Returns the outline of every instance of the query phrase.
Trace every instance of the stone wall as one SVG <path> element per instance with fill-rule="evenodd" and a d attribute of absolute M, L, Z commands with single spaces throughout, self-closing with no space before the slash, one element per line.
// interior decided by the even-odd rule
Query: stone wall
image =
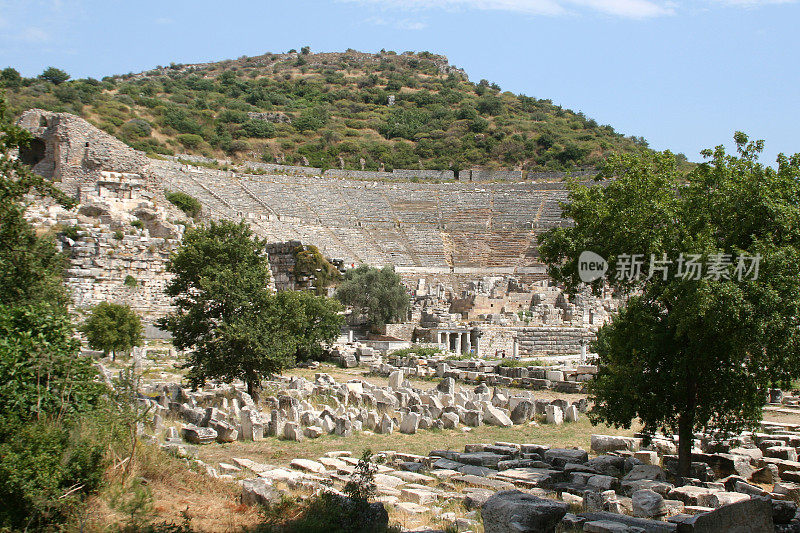
<path fill-rule="evenodd" d="M 267 250 L 272 278 L 274 282 L 276 290 L 295 290 L 297 287 L 297 281 L 294 274 L 294 268 L 296 263 L 295 254 L 296 249 L 302 246 L 301 241 L 286 241 L 288 242 L 270 243 L 267 246 Z"/>
<path fill-rule="evenodd" d="M 513 353 L 514 339 L 517 333 L 517 328 L 511 327 L 506 327 L 488 324 L 483 324 L 479 327 L 481 334 L 480 343 L 480 357 L 490 357 L 505 351 L 506 355 L 510 357 Z"/>
<path fill-rule="evenodd" d="M 497 352 L 504 352 L 508 358 L 514 355 L 514 343 L 516 338 L 517 348 L 517 355 L 524 357 L 547 355 L 569 355 L 581 353 L 581 341 L 589 341 L 595 338 L 594 330 L 587 327 L 541 326 L 505 326 L 490 324 L 480 324 L 479 328 L 482 336 L 480 340 L 481 356 L 488 357 L 493 356 Z"/>
<path fill-rule="evenodd" d="M 586 328 L 576 327 L 561 327 L 557 326 L 547 327 L 524 327 L 519 329 L 518 336 L 519 355 L 524 356 L 542 354 L 571 354 L 580 353 L 582 340 L 594 339 L 594 334 Z"/>
<path fill-rule="evenodd" d="M 22 114 L 18 124 L 30 131 L 38 141 L 33 146 L 40 149 L 35 153 L 21 154 L 38 174 L 60 183 L 64 192 L 77 197 L 82 186 L 94 187 L 101 170 L 142 175 L 150 160 L 143 154 L 132 149 L 114 137 L 94 127 L 83 119 L 67 113 L 57 113 L 36 109 L 31 109 Z"/>
<path fill-rule="evenodd" d="M 386 324 L 383 329 L 383 334 L 388 336 L 407 341 L 412 341 L 415 329 L 416 329 L 416 323 L 406 322 L 407 323 L 390 324 Z"/>
<path fill-rule="evenodd" d="M 69 257 L 70 265 L 65 274 L 65 283 L 72 294 L 75 308 L 86 310 L 103 301 L 129 305 L 149 324 L 172 309 L 170 301 L 163 293 L 171 275 L 166 272 L 166 262 L 178 244 L 177 240 L 150 237 L 139 234 L 124 235 L 119 239 L 119 234 L 106 227 L 95 228 L 83 226 L 81 237 L 75 241 L 61 239 L 62 251 Z"/>
<path fill-rule="evenodd" d="M 459 180 L 464 181 L 523 181 L 523 171 L 492 170 L 472 169 L 470 170 L 463 170 L 459 172 Z"/>

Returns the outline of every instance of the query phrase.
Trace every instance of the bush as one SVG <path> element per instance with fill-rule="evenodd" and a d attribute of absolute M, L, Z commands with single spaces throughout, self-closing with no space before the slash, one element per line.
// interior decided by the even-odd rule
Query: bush
<path fill-rule="evenodd" d="M 152 127 L 148 121 L 141 119 L 133 119 L 123 124 L 121 131 L 123 137 L 131 139 L 138 139 L 150 136 L 152 129 Z"/>
<path fill-rule="evenodd" d="M 399 349 L 391 351 L 391 355 L 396 356 L 406 356 L 413 353 L 421 357 L 429 357 L 439 355 L 443 353 L 443 349 L 439 347 L 426 347 L 415 344 L 408 348 Z"/>
<path fill-rule="evenodd" d="M 476 107 L 477 111 L 482 114 L 493 115 L 498 115 L 502 113 L 503 109 L 503 103 L 499 98 L 492 96 L 483 96 L 478 101 Z"/>
<path fill-rule="evenodd" d="M 315 108 L 304 110 L 298 118 L 294 119 L 292 124 L 298 132 L 302 133 L 306 131 L 316 131 L 327 124 L 329 117 L 327 112 L 324 108 L 316 107 Z"/>
<path fill-rule="evenodd" d="M 0 444 L 0 499 L 3 503 L 0 507 L 0 529 L 5 528 L 44 531 L 50 526 L 64 522 L 83 496 L 96 490 L 100 485 L 107 464 L 104 455 L 104 444 L 82 434 L 75 428 L 45 419 L 46 420 L 14 427 L 14 437 Z"/>
<path fill-rule="evenodd" d="M 127 287 L 135 288 L 138 284 L 137 280 L 134 276 L 130 275 L 125 276 L 123 284 Z"/>
<path fill-rule="evenodd" d="M 378 330 L 382 326 L 390 322 L 404 320 L 409 306 L 409 298 L 400 278 L 391 266 L 385 266 L 381 269 L 363 265 L 345 272 L 344 278 L 337 290 L 336 296 L 344 305 L 352 307 L 354 313 L 361 315 L 373 330 Z"/>
<path fill-rule="evenodd" d="M 45 303 L 35 305 L 12 307 L 0 306 L 0 442 L 3 438 L 3 426 L 10 423 L 23 422 L 46 416 L 50 413 L 66 416 L 90 410 L 96 406 L 105 390 L 103 385 L 94 381 L 97 375 L 90 359 L 79 355 L 80 342 L 73 337 L 74 331 L 68 316 L 61 310 Z"/>
<path fill-rule="evenodd" d="M 165 126 L 171 127 L 179 133 L 186 133 L 198 135 L 201 133 L 201 128 L 198 122 L 187 114 L 186 110 L 180 107 L 173 105 L 165 109 L 163 113 L 162 121 Z"/>
<path fill-rule="evenodd" d="M 370 451 L 366 450 L 344 488 L 346 497 L 330 492 L 323 492 L 303 503 L 298 514 L 289 511 L 294 502 L 286 500 L 267 511 L 266 532 L 299 533 L 385 533 L 399 531 L 396 527 L 388 527 L 388 514 L 382 504 L 369 502 L 376 494 L 374 476 L 377 471 L 377 465 L 370 461 Z M 286 521 L 285 516 L 297 515 L 292 521 Z"/>
<path fill-rule="evenodd" d="M 0 85 L 7 88 L 16 88 L 22 85 L 22 78 L 19 72 L 15 69 L 11 67 L 8 67 L 0 71 Z"/>
<path fill-rule="evenodd" d="M 71 239 L 74 241 L 80 238 L 79 230 L 81 229 L 76 225 L 70 225 L 62 228 L 59 230 L 58 235 Z"/>
<path fill-rule="evenodd" d="M 194 149 L 198 147 L 203 143 L 204 139 L 200 135 L 192 134 L 179 134 L 176 139 L 185 147 L 190 149 Z"/>
<path fill-rule="evenodd" d="M 399 137 L 414 141 L 417 134 L 428 130 L 430 118 L 430 116 L 426 111 L 415 109 L 395 109 L 390 115 L 385 123 L 379 127 L 379 133 L 388 139 Z"/>
<path fill-rule="evenodd" d="M 276 130 L 274 124 L 263 120 L 249 120 L 244 123 L 239 131 L 244 137 L 265 138 L 271 138 L 275 136 Z"/>
<path fill-rule="evenodd" d="M 197 217 L 201 210 L 201 204 L 197 199 L 183 192 L 175 191 L 177 192 L 166 192 L 165 196 L 168 201 L 177 207 L 187 215 L 193 218 Z"/>

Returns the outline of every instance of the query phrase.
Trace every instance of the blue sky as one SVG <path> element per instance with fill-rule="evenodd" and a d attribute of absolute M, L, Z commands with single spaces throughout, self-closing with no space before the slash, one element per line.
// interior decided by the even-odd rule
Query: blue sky
<path fill-rule="evenodd" d="M 122 2 L 118 0 L 0 0 L 0 67 L 13 66 L 26 76 L 36 75 L 49 65 L 60 66 L 75 77 L 94 77 L 145 70 L 161 64 L 211 61 L 310 46 L 315 51 L 427 50 L 446 55 L 452 63 L 467 70 L 473 82 L 485 78 L 510 91 L 546 99 L 583 113 L 628 135 L 645 136 L 654 148 L 683 152 L 692 160 L 699 160 L 699 150 L 721 144 L 731 147 L 733 131 L 741 130 L 768 143 L 762 160 L 772 163 L 778 152 L 800 153 L 800 2 L 792 0 L 358 0 L 263 2 L 184 0 Z"/>

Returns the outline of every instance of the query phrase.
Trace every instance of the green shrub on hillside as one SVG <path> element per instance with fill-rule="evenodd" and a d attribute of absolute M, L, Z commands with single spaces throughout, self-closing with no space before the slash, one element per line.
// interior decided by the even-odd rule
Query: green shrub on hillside
<path fill-rule="evenodd" d="M 454 72 L 443 77 L 432 56 L 386 53 L 366 63 L 351 54 L 321 59 L 310 52 L 299 56 L 254 58 L 225 61 L 184 72 L 173 68 L 167 76 L 157 69 L 136 77 L 128 75 L 96 80 L 23 80 L 14 69 L 0 71 L 0 85 L 13 89 L 8 93 L 15 115 L 32 106 L 81 114 L 138 150 L 158 154 L 173 154 L 171 146 L 204 155 L 242 157 L 255 147 L 276 154 L 279 150 L 288 162 L 301 163 L 303 155 L 319 167 L 337 166 L 342 143 L 350 142 L 355 148 L 346 150 L 345 167 L 359 169 L 363 157 L 368 168 L 407 168 L 456 169 L 477 166 L 521 167 L 526 170 L 568 170 L 585 167 L 601 167 L 610 153 L 637 151 L 647 146 L 645 139 L 626 137 L 580 113 L 554 105 L 551 100 L 500 92 L 500 87 L 484 79 L 475 85 Z M 249 120 L 247 112 L 281 112 L 292 119 L 291 124 Z M 410 153 L 394 150 L 394 139 L 406 139 L 411 145 Z M 523 136 L 513 144 L 519 147 L 509 151 L 508 137 Z M 385 151 L 379 155 L 372 149 L 377 142 Z M 394 107 L 388 106 L 390 95 L 394 97 Z"/>
<path fill-rule="evenodd" d="M 187 215 L 193 218 L 197 217 L 201 210 L 201 204 L 197 199 L 185 193 L 178 191 L 171 192 L 165 192 L 165 196 L 168 201 L 177 207 Z"/>

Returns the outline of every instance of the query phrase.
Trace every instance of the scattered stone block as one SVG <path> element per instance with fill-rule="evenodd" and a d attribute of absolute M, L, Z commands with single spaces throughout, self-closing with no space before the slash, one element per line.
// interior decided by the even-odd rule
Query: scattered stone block
<path fill-rule="evenodd" d="M 724 506 L 707 513 L 698 514 L 683 522 L 681 526 L 694 533 L 713 533 L 725 531 L 735 532 L 739 531 L 751 533 L 773 533 L 775 529 L 772 514 L 772 506 L 769 500 L 760 498 L 754 498 Z"/>
<path fill-rule="evenodd" d="M 643 489 L 633 493 L 632 497 L 633 515 L 637 517 L 648 518 L 654 518 L 661 517 L 667 514 L 666 506 L 664 503 L 664 498 L 659 494 L 651 490 Z"/>
<path fill-rule="evenodd" d="M 187 425 L 182 428 L 181 433 L 184 439 L 188 442 L 194 444 L 208 444 L 215 441 L 217 437 L 217 433 L 214 429 L 206 427 L 199 427 L 192 425 Z"/>
<path fill-rule="evenodd" d="M 486 404 L 483 409 L 484 421 L 487 424 L 502 427 L 511 427 L 513 424 L 512 420 L 499 408 Z"/>
<path fill-rule="evenodd" d="M 567 511 L 567 505 L 562 502 L 541 498 L 516 490 L 500 491 L 491 497 L 482 505 L 481 512 L 485 533 L 518 533 L 526 531 L 533 531 L 545 533 L 553 533 Z"/>
<path fill-rule="evenodd" d="M 631 451 L 637 451 L 640 445 L 641 439 L 629 437 L 602 435 L 592 435 L 590 441 L 590 446 L 592 451 L 598 454 L 605 454 L 609 452 L 622 450 Z"/>
<path fill-rule="evenodd" d="M 266 480 L 262 478 L 257 478 L 253 479 L 242 481 L 242 491 L 241 500 L 244 505 L 253 505 L 258 504 L 266 506 L 279 502 L 281 498 L 281 493 L 276 489 Z"/>
<path fill-rule="evenodd" d="M 305 459 L 297 458 L 299 459 L 294 459 L 290 462 L 290 466 L 293 468 L 310 472 L 317 474 L 321 474 L 326 472 L 325 465 L 316 461 Z"/>
<path fill-rule="evenodd" d="M 409 412 L 404 414 L 400 424 L 400 432 L 406 434 L 415 434 L 417 431 L 420 419 L 420 417 L 417 413 Z"/>
<path fill-rule="evenodd" d="M 300 425 L 294 422 L 286 422 L 284 428 L 284 437 L 285 439 L 298 442 L 304 439 L 303 431 Z"/>
<path fill-rule="evenodd" d="M 560 407 L 552 404 L 546 406 L 546 424 L 558 425 L 562 424 L 564 420 L 563 412 Z"/>

